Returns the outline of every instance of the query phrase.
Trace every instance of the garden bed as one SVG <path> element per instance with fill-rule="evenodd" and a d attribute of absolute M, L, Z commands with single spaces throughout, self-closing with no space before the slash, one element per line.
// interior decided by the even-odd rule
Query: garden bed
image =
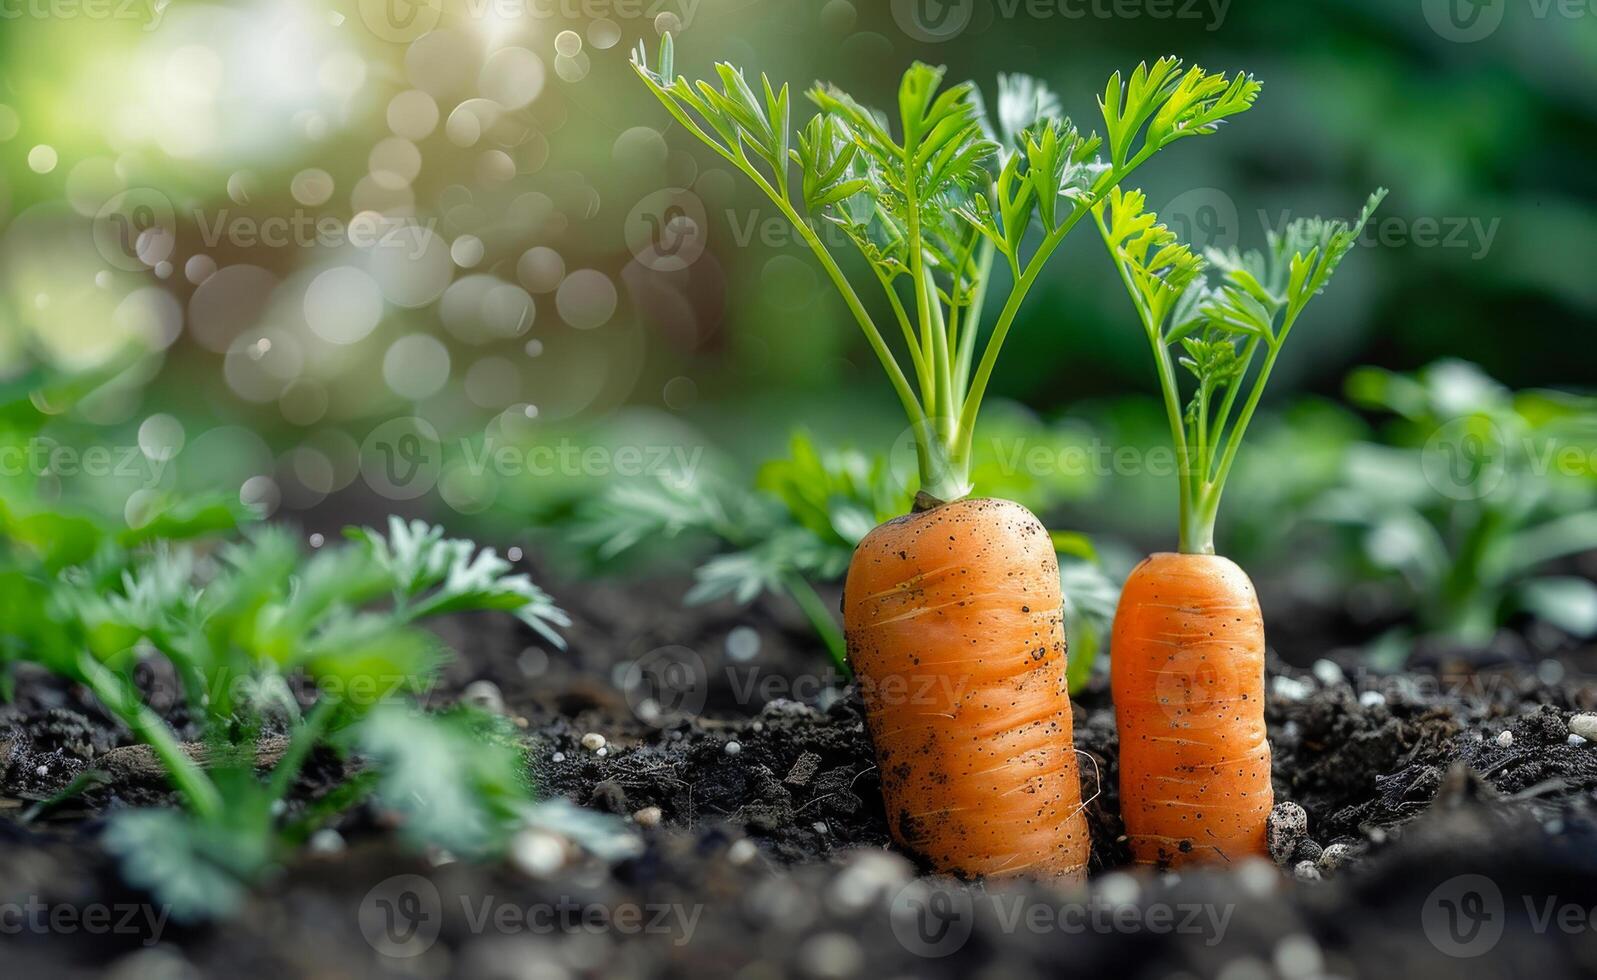
<path fill-rule="evenodd" d="M 1093 877 L 1086 890 L 1040 882 L 964 885 L 927 878 L 892 848 L 857 694 L 820 672 L 825 657 L 778 605 L 685 611 L 675 601 L 680 583 L 598 585 L 558 596 L 578 613 L 570 654 L 546 654 L 521 627 L 482 618 L 445 624 L 460 657 L 433 698 L 438 705 L 464 697 L 507 713 L 524 732 L 539 791 L 617 815 L 637 830 L 642 852 L 611 862 L 549 846 L 548 836 L 518 841 L 508 861 L 481 866 L 402 851 L 383 813 L 360 807 L 254 895 L 239 916 L 210 926 L 177 925 L 123 883 L 95 840 L 106 808 L 164 798 L 157 773 L 76 689 L 24 672 L 15 703 L 0 716 L 0 899 L 13 905 L 2 942 L 16 974 L 65 975 L 111 961 L 120 976 L 232 975 L 622 976 L 635 975 L 965 976 L 982 964 L 1007 976 L 1052 975 L 1059 965 L 1155 976 L 1177 969 L 1222 976 L 1356 974 L 1438 961 L 1438 952 L 1482 952 L 1456 961 L 1466 969 L 1570 972 L 1597 953 L 1590 927 L 1597 748 L 1570 737 L 1569 716 L 1597 707 L 1597 685 L 1548 668 L 1429 672 L 1350 680 L 1325 662 L 1306 672 L 1275 664 L 1269 706 L 1277 797 L 1305 807 L 1309 831 L 1281 860 L 1179 875 L 1127 871 L 1115 792 L 1117 746 L 1111 705 L 1100 681 L 1077 700 L 1077 733 L 1094 831 Z M 687 662 L 692 649 L 702 714 L 689 715 L 645 696 L 650 664 Z M 1452 893 L 1477 887 L 1462 874 L 1486 875 L 1485 913 L 1499 912 L 1506 931 L 1447 932 Z M 90 768 L 109 773 L 108 781 L 24 824 L 22 814 Z M 320 794 L 343 762 L 316 758 L 295 792 L 295 806 Z M 375 930 L 396 910 L 426 924 L 401 945 Z M 108 906 L 98 928 L 80 913 Z"/>

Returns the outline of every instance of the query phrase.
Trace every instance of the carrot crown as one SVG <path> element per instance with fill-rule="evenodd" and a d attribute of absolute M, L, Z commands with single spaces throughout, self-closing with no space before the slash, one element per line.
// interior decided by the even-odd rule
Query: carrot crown
<path fill-rule="evenodd" d="M 977 416 L 1006 336 L 1048 260 L 1079 220 L 1101 204 L 1113 188 L 1160 150 L 1183 137 L 1214 133 L 1224 120 L 1251 107 L 1261 88 L 1251 76 L 1214 74 L 1167 57 L 1138 67 L 1127 80 L 1116 71 L 1099 102 L 1107 136 L 1084 135 L 1062 115 L 1060 100 L 1044 83 L 1025 75 L 1000 75 L 995 116 L 972 82 L 943 87 L 945 70 L 916 62 L 902 77 L 895 124 L 832 85 L 816 85 L 807 95 L 818 111 L 795 135 L 790 129 L 790 92 L 762 75 L 758 93 L 734 65 L 717 64 L 720 88 L 674 74 L 672 38 L 666 35 L 653 69 L 641 44 L 632 58 L 637 73 L 679 124 L 749 177 L 779 208 L 823 267 L 880 360 L 913 428 L 923 491 L 938 500 L 953 501 L 971 494 L 971 453 Z M 833 222 L 863 259 L 886 308 L 874 315 L 805 215 Z M 1009 270 L 1009 293 L 983 346 L 978 350 L 987 293 L 1000 257 Z M 900 332 L 911 368 L 907 374 L 886 337 Z"/>
<path fill-rule="evenodd" d="M 1255 413 L 1287 337 L 1311 298 L 1321 292 L 1388 192 L 1378 188 L 1354 223 L 1313 218 L 1292 222 L 1281 232 L 1270 232 L 1264 253 L 1210 250 L 1201 258 L 1145 208 L 1145 194 L 1116 188 L 1093 208 L 1094 218 L 1150 341 L 1180 467 L 1180 551 L 1193 554 L 1214 554 L 1214 528 L 1222 494 L 1243 437 Z M 1196 380 L 1184 411 L 1177 364 Z M 1212 267 L 1219 279 L 1212 285 L 1207 274 Z M 1249 372 L 1263 354 L 1257 372 Z M 1237 408 L 1245 387 L 1248 395 Z"/>

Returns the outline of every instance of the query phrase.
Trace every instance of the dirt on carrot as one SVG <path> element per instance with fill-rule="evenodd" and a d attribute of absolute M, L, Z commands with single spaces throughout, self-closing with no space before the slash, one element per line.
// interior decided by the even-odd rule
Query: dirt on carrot
<path fill-rule="evenodd" d="M 845 629 L 882 775 L 889 825 L 896 841 L 940 870 L 972 875 L 1082 875 L 1090 850 L 1066 679 L 1066 652 L 1057 561 L 1047 531 L 1025 507 L 1003 500 L 964 500 L 885 523 L 862 542 L 851 565 L 845 593 Z"/>
<path fill-rule="evenodd" d="M 1265 645 L 1262 615 L 1253 585 L 1239 566 L 1227 559 L 1210 555 L 1158 554 L 1144 561 L 1128 579 L 1113 630 L 1112 686 L 1121 736 L 1120 785 L 1122 809 L 1132 854 L 1139 863 L 1179 866 L 1193 859 L 1232 861 L 1264 852 L 1266 823 L 1273 803 L 1270 756 L 1264 713 Z"/>

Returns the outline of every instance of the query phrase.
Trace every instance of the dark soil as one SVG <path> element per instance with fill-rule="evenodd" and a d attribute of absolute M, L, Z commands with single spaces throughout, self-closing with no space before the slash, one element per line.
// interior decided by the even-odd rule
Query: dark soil
<path fill-rule="evenodd" d="M 1115 792 L 1117 748 L 1112 707 L 1101 681 L 1076 702 L 1076 727 L 1094 836 L 1093 879 L 1085 889 L 1043 882 L 964 884 L 921 878 L 912 860 L 892 850 L 858 697 L 825 667 L 825 655 L 783 603 L 684 611 L 677 582 L 571 586 L 556 593 L 578 619 L 571 652 L 544 651 L 519 627 L 491 617 L 448 623 L 443 634 L 461 654 L 432 700 L 443 705 L 463 697 L 502 710 L 526 730 L 533 779 L 542 793 L 619 815 L 643 838 L 641 855 L 611 862 L 573 852 L 553 865 L 520 857 L 484 866 L 406 852 L 369 806 L 341 818 L 337 831 L 262 886 L 233 920 L 202 926 L 162 922 L 147 896 L 126 888 L 96 841 L 107 810 L 170 798 L 121 731 L 81 692 L 39 673 L 20 676 L 16 702 L 0 710 L 0 976 L 251 977 L 850 977 L 1209 976 L 1565 976 L 1597 972 L 1597 745 L 1571 744 L 1570 714 L 1597 709 L 1597 681 L 1563 674 L 1558 663 L 1350 678 L 1323 662 L 1310 671 L 1274 666 L 1269 710 L 1277 797 L 1306 809 L 1309 830 L 1277 867 L 1261 859 L 1181 875 L 1127 870 Z M 372 912 L 397 899 L 439 930 L 436 940 L 397 947 L 373 930 Z M 26 823 L 23 813 L 90 769 L 110 772 L 110 780 Z M 298 803 L 327 791 L 343 763 L 317 758 L 295 793 Z M 61 923 L 99 906 L 120 929 Z M 152 701 L 166 687 L 152 671 Z"/>

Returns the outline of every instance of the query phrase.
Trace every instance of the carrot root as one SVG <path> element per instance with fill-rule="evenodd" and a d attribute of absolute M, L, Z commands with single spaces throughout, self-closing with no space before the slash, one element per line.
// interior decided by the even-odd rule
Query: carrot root
<path fill-rule="evenodd" d="M 1111 672 L 1120 744 L 1120 795 L 1129 844 L 1136 862 L 1176 867 L 1195 861 L 1229 861 L 1265 852 L 1265 828 L 1274 799 L 1264 712 L 1265 640 L 1262 615 L 1253 586 L 1242 569 L 1227 559 L 1211 555 L 1159 554 L 1144 561 L 1126 583 L 1113 628 Z"/>
<path fill-rule="evenodd" d="M 845 587 L 844 618 L 850 658 L 861 686 L 880 769 L 891 832 L 899 845 L 923 858 L 938 871 L 974 876 L 1083 876 L 1090 849 L 1065 671 L 1066 648 L 1057 562 L 1047 531 L 1024 506 L 1000 500 L 964 500 L 890 521 L 873 531 L 857 549 Z"/>

